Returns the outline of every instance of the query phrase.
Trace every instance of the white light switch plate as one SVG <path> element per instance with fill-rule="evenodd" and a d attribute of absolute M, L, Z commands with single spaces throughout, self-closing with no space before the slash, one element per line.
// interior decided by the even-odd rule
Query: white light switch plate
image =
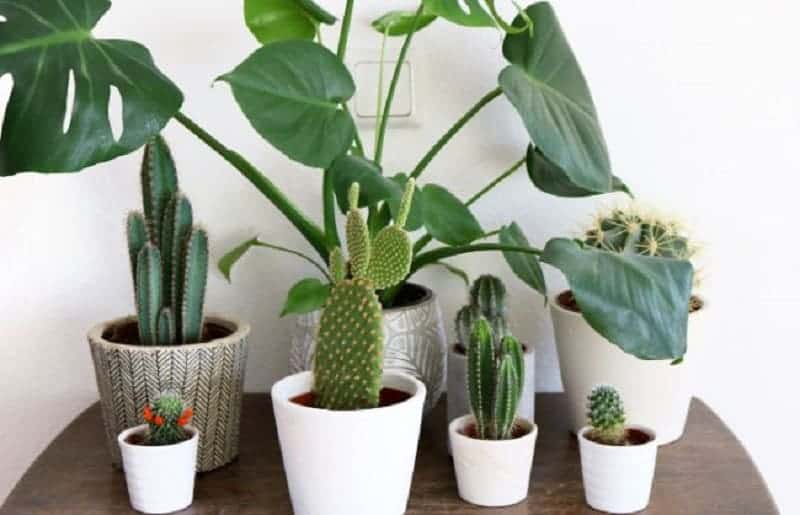
<path fill-rule="evenodd" d="M 351 112 L 357 124 L 364 127 L 375 127 L 377 123 L 378 99 L 378 89 L 381 65 L 379 53 L 377 49 L 354 49 L 349 52 L 347 63 L 356 84 L 356 93 L 351 102 Z M 415 101 L 413 56 L 407 56 L 403 65 L 395 94 L 389 122 L 390 126 L 416 126 L 418 122 Z M 398 49 L 391 49 L 387 48 L 383 65 L 383 80 L 382 107 L 387 94 L 399 53 Z"/>

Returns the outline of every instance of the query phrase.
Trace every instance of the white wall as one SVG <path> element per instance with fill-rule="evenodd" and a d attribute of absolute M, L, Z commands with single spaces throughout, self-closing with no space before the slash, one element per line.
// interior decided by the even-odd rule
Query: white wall
<path fill-rule="evenodd" d="M 787 0 L 744 1 L 594 2 L 556 1 L 563 24 L 589 78 L 604 125 L 615 168 L 640 197 L 682 217 L 706 245 L 706 292 L 711 301 L 712 330 L 708 341 L 695 342 L 704 370 L 698 392 L 727 422 L 750 450 L 785 513 L 800 513 L 800 501 L 788 463 L 798 457 L 793 429 L 799 421 L 796 398 L 800 294 L 797 242 L 800 105 L 799 37 L 796 25 L 800 7 Z M 56 176 L 23 175 L 0 180 L 0 285 L 0 421 L 0 501 L 39 452 L 78 413 L 98 397 L 84 335 L 89 325 L 133 310 L 123 228 L 125 212 L 138 206 L 137 154 L 74 175 Z M 290 163 L 257 136 L 239 112 L 226 85 L 211 86 L 213 78 L 237 65 L 256 46 L 241 22 L 240 2 L 117 1 L 96 32 L 101 35 L 136 39 L 148 45 L 160 66 L 180 85 L 186 96 L 185 110 L 225 142 L 246 154 L 314 217 L 319 217 L 320 173 Z M 440 21 L 419 35 L 413 56 L 422 125 L 390 133 L 386 163 L 392 171 L 408 170 L 433 141 L 478 98 L 494 87 L 502 63 L 497 32 L 465 30 Z M 174 123 L 165 130 L 180 166 L 182 183 L 212 234 L 215 256 L 251 234 L 295 248 L 306 246 L 271 206 L 229 166 Z M 249 257 L 236 272 L 232 287 L 214 273 L 210 280 L 210 308 L 240 315 L 254 324 L 247 390 L 263 391 L 284 373 L 291 320 L 277 317 L 287 287 L 310 270 L 304 262 L 265 252 Z M 507 101 L 494 102 L 434 162 L 425 179 L 444 183 L 462 197 L 470 194 L 519 157 L 526 146 L 526 134 Z M 604 200 L 561 200 L 537 192 L 521 171 L 475 208 L 487 229 L 516 219 L 536 245 L 553 235 L 574 234 Z M 523 338 L 537 342 L 541 367 L 538 378 L 540 389 L 559 389 L 550 324 L 540 299 L 512 278 L 501 258 L 487 255 L 455 260 L 474 274 L 489 270 L 507 278 L 512 293 L 515 329 Z M 464 293 L 458 282 L 440 272 L 425 272 L 418 279 L 439 291 L 448 318 L 461 303 Z M 366 26 L 384 2 L 360 2 L 352 47 L 370 48 L 379 42 Z M 343 0 L 321 2 L 340 12 Z M 563 284 L 561 277 L 548 273 L 554 287 Z M 335 43 L 335 33 L 325 31 L 326 42 Z M 392 4 L 412 8 L 411 1 Z"/>

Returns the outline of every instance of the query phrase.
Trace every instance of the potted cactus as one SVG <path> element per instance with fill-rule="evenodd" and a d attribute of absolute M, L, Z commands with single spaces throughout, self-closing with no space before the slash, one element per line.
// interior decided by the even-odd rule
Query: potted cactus
<path fill-rule="evenodd" d="M 179 397 L 173 394 L 164 394 L 145 406 L 142 413 L 146 423 L 123 431 L 116 437 L 121 453 L 131 505 L 137 511 L 150 514 L 172 513 L 192 505 L 199 436 L 199 431 L 189 424 L 193 413 L 192 408 L 185 408 Z"/>
<path fill-rule="evenodd" d="M 117 465 L 121 460 L 115 437 L 122 429 L 133 426 L 142 410 L 160 391 L 174 391 L 193 407 L 195 424 L 200 430 L 198 470 L 211 470 L 231 461 L 238 453 L 239 422 L 249 326 L 229 317 L 205 316 L 204 309 L 208 262 L 208 238 L 205 230 L 194 225 L 192 206 L 188 198 L 179 190 L 175 165 L 166 142 L 159 136 L 146 145 L 141 171 L 144 211 L 131 213 L 127 220 L 128 249 L 134 284 L 136 315 L 105 322 L 91 329 L 88 336 L 112 460 Z"/>
<path fill-rule="evenodd" d="M 469 303 L 458 311 L 455 321 L 455 331 L 458 340 L 448 348 L 447 379 L 447 406 L 448 422 L 471 412 L 467 386 L 467 349 L 474 324 L 481 317 L 485 318 L 492 328 L 495 338 L 498 345 L 506 335 L 510 335 L 508 320 L 507 295 L 505 286 L 499 278 L 491 275 L 482 275 L 473 282 L 469 294 Z M 523 383 L 518 411 L 520 417 L 534 421 L 535 407 L 535 354 L 533 345 L 523 345 Z"/>
<path fill-rule="evenodd" d="M 587 417 L 590 425 L 583 428 L 578 432 L 583 482 L 587 503 L 594 509 L 610 513 L 621 514 L 637 512 L 645 509 L 649 502 L 655 470 L 657 454 L 656 434 L 651 429 L 641 426 L 625 426 L 626 418 L 622 400 L 617 390 L 612 386 L 598 385 L 589 393 Z"/>
<path fill-rule="evenodd" d="M 568 276 L 571 289 L 554 296 L 550 302 L 563 384 L 568 398 L 572 431 L 576 432 L 586 424 L 585 400 L 594 385 L 612 381 L 625 398 L 629 416 L 653 428 L 658 435 L 658 444 L 676 441 L 683 433 L 692 395 L 692 358 L 686 356 L 687 346 L 669 347 L 660 345 L 656 331 L 633 315 L 628 323 L 630 327 L 642 326 L 649 336 L 634 338 L 623 328 L 614 345 L 596 330 L 603 323 L 583 313 L 582 306 L 606 300 L 587 293 L 582 277 Z M 632 255 L 641 260 L 642 276 L 654 262 L 682 260 L 687 262 L 696 256 L 695 248 L 677 223 L 646 212 L 634 206 L 617 208 L 600 215 L 586 232 L 581 244 L 611 259 L 624 255 Z M 706 302 L 695 292 L 688 303 L 663 310 L 666 318 L 688 316 L 688 326 L 676 323 L 669 328 L 684 341 L 691 341 L 699 338 Z M 639 305 L 651 304 L 654 296 L 650 293 L 636 300 Z M 695 290 L 699 281 L 694 277 Z"/>
<path fill-rule="evenodd" d="M 473 326 L 467 351 L 469 396 L 472 414 L 462 416 L 449 423 L 449 433 L 459 494 L 465 501 L 482 506 L 495 507 L 515 504 L 527 498 L 538 428 L 532 420 L 516 417 L 524 379 L 523 352 L 521 344 L 511 335 L 503 336 L 498 346 L 491 324 L 481 316 Z"/>
<path fill-rule="evenodd" d="M 271 391 L 281 450 L 294 512 L 299 515 L 394 515 L 405 512 L 415 460 L 426 388 L 422 382 L 406 374 L 383 370 L 384 338 L 382 312 L 376 289 L 392 287 L 407 274 L 411 259 L 411 242 L 404 228 L 414 191 L 413 179 L 405 189 L 396 222 L 371 235 L 358 207 L 359 184 L 355 182 L 350 189 L 346 228 L 348 261 L 338 247 L 331 252 L 329 271 L 333 285 L 321 317 L 313 371 L 296 373 L 276 383 Z"/>

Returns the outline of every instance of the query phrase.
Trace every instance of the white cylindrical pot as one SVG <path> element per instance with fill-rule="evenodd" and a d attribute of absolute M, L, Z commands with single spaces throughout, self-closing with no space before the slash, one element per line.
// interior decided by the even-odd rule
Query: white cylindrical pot
<path fill-rule="evenodd" d="M 382 385 L 412 394 L 408 400 L 390 406 L 354 411 L 334 411 L 303 406 L 290 400 L 312 390 L 313 379 L 312 372 L 301 372 L 278 381 L 272 388 L 271 393 L 281 450 L 293 508 L 295 515 L 401 515 L 406 509 L 415 461 L 426 389 L 423 383 L 407 374 L 385 371 Z"/>
<path fill-rule="evenodd" d="M 616 514 L 625 514 L 637 512 L 645 509 L 649 503 L 655 470 L 658 446 L 653 431 L 641 426 L 628 426 L 642 431 L 654 437 L 648 442 L 640 445 L 618 446 L 600 444 L 588 439 L 585 435 L 592 427 L 583 427 L 578 434 L 584 489 L 587 503 L 596 510 Z"/>
<path fill-rule="evenodd" d="M 464 431 L 476 421 L 472 415 L 465 415 L 454 420 L 449 424 L 448 431 L 452 448 L 453 460 L 459 495 L 463 499 L 472 504 L 489 507 L 509 506 L 523 501 L 528 495 L 538 427 L 528 420 L 517 419 L 516 424 L 528 432 L 522 436 L 508 440 L 481 440 L 464 435 Z"/>
<path fill-rule="evenodd" d="M 142 425 L 122 431 L 117 438 L 121 454 L 130 501 L 133 508 L 140 512 L 150 514 L 160 514 L 176 512 L 190 506 L 193 500 L 198 444 L 198 430 L 190 425 L 185 428 L 191 434 L 191 438 L 173 445 L 153 446 L 132 444 L 127 441 L 130 436 L 146 432 L 148 425 Z"/>
<path fill-rule="evenodd" d="M 658 445 L 674 442 L 683 435 L 693 392 L 693 362 L 689 351 L 682 364 L 672 365 L 670 360 L 641 360 L 624 352 L 596 332 L 584 319 L 580 313 L 564 308 L 556 296 L 550 299 L 550 310 L 553 322 L 562 381 L 568 402 L 571 431 L 576 433 L 587 424 L 586 409 L 587 396 L 597 384 L 612 384 L 620 393 L 625 402 L 625 408 L 628 419 L 652 428 L 656 432 Z M 688 349 L 702 342 L 701 330 L 704 310 L 708 309 L 706 305 L 689 316 L 688 335 Z"/>

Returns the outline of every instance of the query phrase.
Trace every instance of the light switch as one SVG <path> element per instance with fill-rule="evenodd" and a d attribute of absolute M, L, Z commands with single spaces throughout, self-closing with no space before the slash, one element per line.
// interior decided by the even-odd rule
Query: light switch
<path fill-rule="evenodd" d="M 355 99 L 354 113 L 357 118 L 376 121 L 378 110 L 378 90 L 380 79 L 381 62 L 376 60 L 364 60 L 354 63 L 354 77 L 357 87 L 357 93 Z M 414 113 L 412 69 L 410 62 L 406 60 L 402 67 L 389 119 L 410 119 Z M 396 61 L 384 61 L 383 66 L 383 92 L 381 96 L 384 103 L 387 94 L 396 63 Z"/>

